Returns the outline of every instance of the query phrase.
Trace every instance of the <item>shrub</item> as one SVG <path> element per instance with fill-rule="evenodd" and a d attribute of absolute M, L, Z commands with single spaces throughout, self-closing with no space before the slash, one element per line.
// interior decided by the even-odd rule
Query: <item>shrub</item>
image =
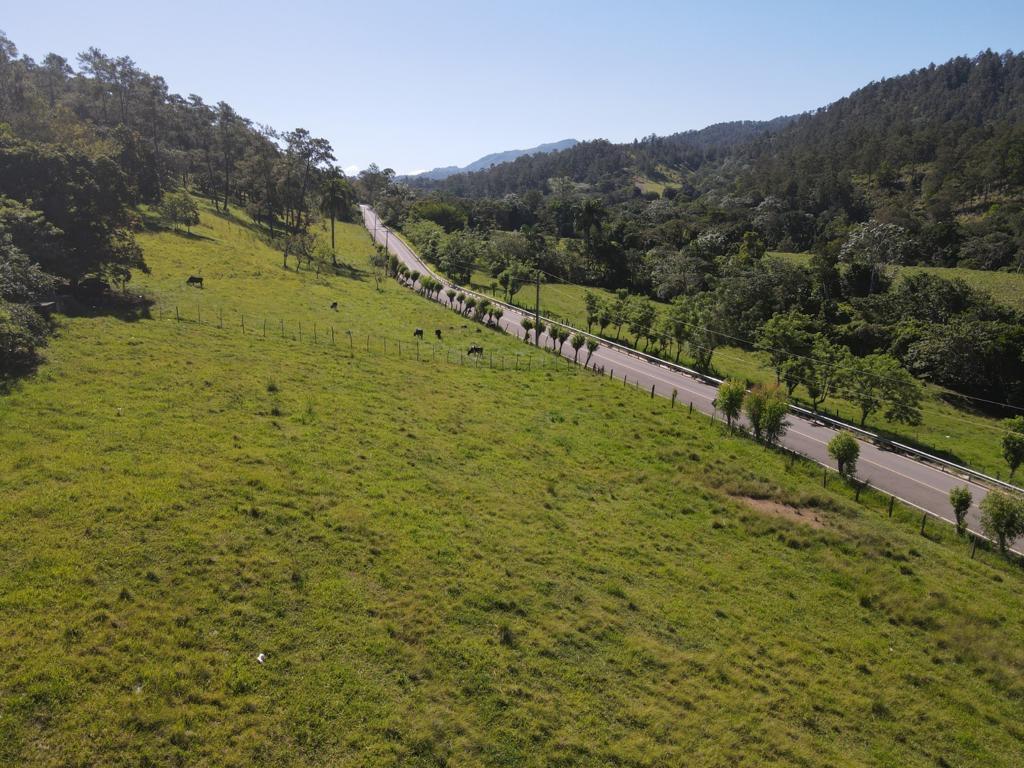
<path fill-rule="evenodd" d="M 836 460 L 839 473 L 844 477 L 852 478 L 856 471 L 856 463 L 860 453 L 859 443 L 849 431 L 841 431 L 828 444 L 829 455 Z"/>

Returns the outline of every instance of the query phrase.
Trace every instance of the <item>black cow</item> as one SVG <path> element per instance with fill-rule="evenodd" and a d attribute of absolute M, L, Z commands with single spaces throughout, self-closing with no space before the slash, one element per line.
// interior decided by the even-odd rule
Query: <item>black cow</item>
<path fill-rule="evenodd" d="M 202 289 L 203 287 L 203 277 L 191 275 L 186 281 L 186 284 L 192 286 L 197 286 Z"/>
<path fill-rule="evenodd" d="M 416 328 L 413 334 L 414 338 L 422 339 L 423 337 L 423 330 L 420 328 Z"/>
<path fill-rule="evenodd" d="M 437 340 L 441 340 L 442 338 L 442 333 L 441 329 L 435 329 L 435 335 Z"/>
<path fill-rule="evenodd" d="M 476 344 L 472 344 L 468 349 L 467 354 L 472 355 L 477 354 L 475 355 L 483 356 L 484 350 L 482 346 Z"/>
<path fill-rule="evenodd" d="M 332 310 L 338 311 L 338 303 L 339 302 L 335 301 L 331 303 L 330 308 Z"/>

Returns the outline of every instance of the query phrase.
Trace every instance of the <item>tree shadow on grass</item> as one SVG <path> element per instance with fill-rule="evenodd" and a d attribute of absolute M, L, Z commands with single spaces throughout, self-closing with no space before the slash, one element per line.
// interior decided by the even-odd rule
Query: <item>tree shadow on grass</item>
<path fill-rule="evenodd" d="M 155 302 L 151 297 L 142 294 L 126 292 L 111 291 L 92 297 L 65 297 L 62 301 L 61 310 L 66 317 L 84 317 L 88 318 L 108 316 L 127 322 L 132 322 L 152 318 L 151 309 Z"/>

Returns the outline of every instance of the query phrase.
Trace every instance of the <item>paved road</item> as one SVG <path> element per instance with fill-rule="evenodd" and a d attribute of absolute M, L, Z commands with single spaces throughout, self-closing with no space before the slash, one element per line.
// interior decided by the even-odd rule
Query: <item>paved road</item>
<path fill-rule="evenodd" d="M 956 486 L 968 486 L 973 496 L 973 504 L 968 516 L 969 529 L 980 532 L 978 504 L 988 491 L 984 486 L 907 456 L 884 450 L 871 443 L 862 441 L 857 473 L 860 479 L 908 504 L 948 521 L 955 521 L 948 499 L 949 491 Z M 648 393 L 653 385 L 656 394 L 669 398 L 675 389 L 680 402 L 711 415 L 717 387 L 675 370 L 632 355 L 608 344 L 602 344 L 591 359 L 591 366 L 602 367 L 620 381 L 626 375 L 630 384 L 638 382 Z M 836 433 L 835 429 L 791 414 L 789 428 L 782 441 L 785 446 L 825 466 L 834 467 L 835 463 L 828 455 L 826 445 Z M 369 207 L 363 205 L 364 223 L 371 235 L 410 268 L 424 273 L 435 274 L 402 239 L 388 230 Z M 511 335 L 523 337 L 522 318 L 533 314 L 507 306 L 499 324 Z M 571 359 L 573 350 L 566 344 L 564 355 Z M 541 338 L 542 343 L 550 341 L 545 333 Z M 439 292 L 441 304 L 445 301 L 443 292 Z M 440 275 L 434 276 L 448 284 Z"/>

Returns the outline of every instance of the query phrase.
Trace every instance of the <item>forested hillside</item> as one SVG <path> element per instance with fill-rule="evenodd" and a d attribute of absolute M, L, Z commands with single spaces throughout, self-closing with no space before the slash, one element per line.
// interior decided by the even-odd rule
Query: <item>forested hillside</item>
<path fill-rule="evenodd" d="M 1024 257 L 1024 54 L 984 52 L 872 84 L 816 112 L 764 123 L 730 123 L 663 138 L 653 136 L 627 144 L 591 141 L 551 156 L 537 156 L 414 189 L 386 182 L 371 199 L 385 218 L 402 227 L 425 255 L 454 277 L 467 281 L 475 268 L 486 272 L 511 295 L 539 269 L 545 281 L 620 290 L 619 301 L 590 301 L 588 322 L 601 330 L 629 328 L 636 342 L 676 357 L 684 351 L 696 366 L 714 371 L 714 350 L 727 344 L 764 353 L 781 384 L 827 392 L 843 385 L 850 400 L 877 403 L 880 398 L 852 381 L 893 381 L 909 373 L 975 399 L 974 404 L 1011 417 L 1024 402 L 1024 317 L 1012 306 L 995 301 L 966 270 L 1021 271 Z M 899 266 L 961 267 L 954 280 L 927 273 L 896 281 Z M 771 251 L 812 251 L 800 261 L 774 258 Z M 672 302 L 671 312 L 653 312 L 646 297 Z M 913 426 L 921 417 L 912 407 L 901 417 Z M 913 405 L 917 399 L 909 380 L 903 393 Z"/>

